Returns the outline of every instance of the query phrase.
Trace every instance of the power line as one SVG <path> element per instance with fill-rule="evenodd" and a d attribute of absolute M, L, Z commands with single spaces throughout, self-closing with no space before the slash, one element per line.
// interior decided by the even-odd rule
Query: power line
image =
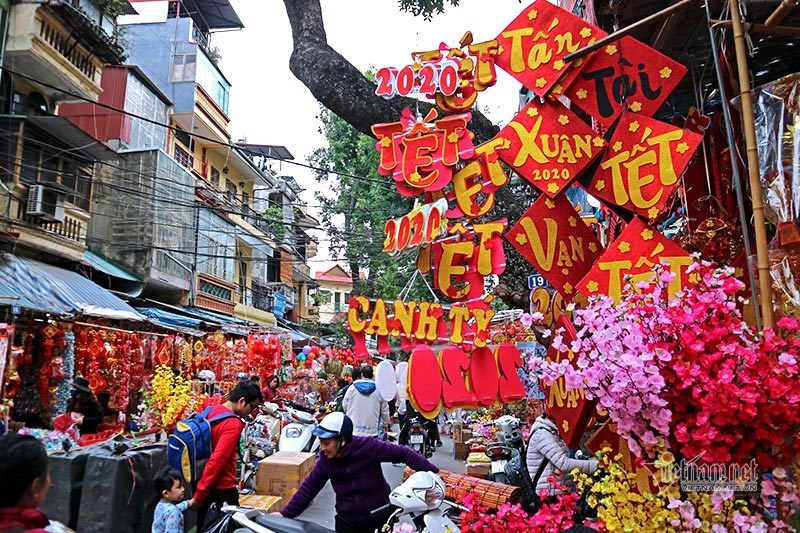
<path fill-rule="evenodd" d="M 108 104 L 102 103 L 45 82 L 36 78 L 18 72 L 4 65 L 2 69 L 7 72 L 43 86 L 60 92 L 76 99 L 138 119 L 148 123 L 163 127 L 171 131 L 182 133 L 218 146 L 225 147 L 269 159 L 291 164 L 323 173 L 333 174 L 367 182 L 375 183 L 393 190 L 392 186 L 381 180 L 318 167 L 291 160 L 286 160 L 273 156 L 268 156 L 253 150 L 249 150 L 234 143 L 221 142 L 216 139 L 192 132 L 188 132 L 178 127 L 169 125 L 125 110 Z"/>

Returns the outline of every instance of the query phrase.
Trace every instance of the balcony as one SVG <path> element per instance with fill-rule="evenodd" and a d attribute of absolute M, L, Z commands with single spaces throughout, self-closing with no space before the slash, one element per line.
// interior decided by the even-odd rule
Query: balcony
<path fill-rule="evenodd" d="M 8 61 L 19 72 L 60 88 L 95 100 L 100 95 L 100 75 L 104 63 L 119 64 L 124 58 L 124 51 L 120 45 L 82 11 L 73 7 L 70 3 L 53 0 L 49 4 L 37 3 L 15 3 L 11 8 L 9 31 L 6 49 Z M 65 99 L 64 93 L 54 90 L 44 90 L 56 101 Z"/>

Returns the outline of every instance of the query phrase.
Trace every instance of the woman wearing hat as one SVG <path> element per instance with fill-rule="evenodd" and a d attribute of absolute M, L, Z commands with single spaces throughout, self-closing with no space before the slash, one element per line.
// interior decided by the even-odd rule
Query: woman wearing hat
<path fill-rule="evenodd" d="M 68 404 L 67 411 L 72 413 L 80 430 L 81 435 L 97 433 L 98 424 L 102 421 L 102 411 L 98 402 L 89 387 L 89 381 L 83 377 L 76 377 L 72 383 L 72 394 Z"/>

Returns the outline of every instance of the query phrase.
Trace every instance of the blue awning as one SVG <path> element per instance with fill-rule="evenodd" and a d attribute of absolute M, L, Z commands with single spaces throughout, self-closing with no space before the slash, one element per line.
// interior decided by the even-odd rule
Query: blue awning
<path fill-rule="evenodd" d="M 27 309 L 34 310 L 38 310 L 38 305 L 29 299 L 13 290 L 9 287 L 2 283 L 0 283 L 0 305 L 11 306 L 19 306 Z"/>
<path fill-rule="evenodd" d="M 223 332 L 243 336 L 247 336 L 250 332 L 249 327 L 258 325 L 232 316 L 215 313 L 207 310 L 195 307 L 185 307 L 186 312 L 198 317 L 205 321 L 213 323 L 219 324 Z"/>
<path fill-rule="evenodd" d="M 25 259 L 9 254 L 3 254 L 0 260 L 0 281 L 12 291 L 31 301 L 38 311 L 63 315 L 84 315 L 119 320 L 143 321 L 143 317 L 124 301 L 78 273 L 29 259 Z"/>
<path fill-rule="evenodd" d="M 136 310 L 149 319 L 163 323 L 167 327 L 176 327 L 183 328 L 200 329 L 202 324 L 201 320 L 173 313 L 153 307 L 137 307 Z"/>
<path fill-rule="evenodd" d="M 141 280 L 136 276 L 116 263 L 109 260 L 90 251 L 86 251 L 84 254 L 84 259 L 95 269 L 111 276 L 129 281 L 140 282 Z"/>

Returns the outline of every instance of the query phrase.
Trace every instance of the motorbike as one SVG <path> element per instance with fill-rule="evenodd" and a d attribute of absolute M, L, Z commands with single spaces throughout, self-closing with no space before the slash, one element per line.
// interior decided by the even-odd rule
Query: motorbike
<path fill-rule="evenodd" d="M 389 496 L 390 503 L 372 511 L 372 516 L 376 518 L 391 513 L 382 529 L 385 532 L 392 531 L 394 527 L 402 518 L 407 517 L 419 532 L 430 533 L 457 533 L 461 530 L 451 517 L 451 514 L 458 515 L 463 508 L 451 502 L 445 500 L 445 484 L 439 476 L 430 472 L 415 472 L 403 483 L 392 491 Z"/>
<path fill-rule="evenodd" d="M 333 531 L 313 523 L 270 514 L 260 510 L 246 507 L 231 506 L 224 504 L 217 520 L 206 529 L 204 533 L 334 533 Z"/>
<path fill-rule="evenodd" d="M 293 402 L 287 402 L 287 407 L 277 411 L 283 418 L 286 423 L 282 429 L 280 435 L 278 442 L 278 451 L 284 451 L 307 452 L 316 453 L 319 449 L 319 441 L 313 434 L 313 430 L 317 427 L 318 422 L 314 414 L 314 410 L 300 404 Z"/>
<path fill-rule="evenodd" d="M 264 407 L 264 413 L 247 422 L 244 431 L 244 441 L 240 479 L 240 490 L 247 492 L 255 489 L 255 478 L 259 461 L 272 454 L 276 451 L 276 444 L 281 428 L 281 419 L 274 416 L 279 409 L 277 405 L 268 403 Z"/>
<path fill-rule="evenodd" d="M 536 495 L 527 466 L 526 455 L 526 444 L 521 431 L 521 421 L 515 417 L 508 415 L 504 415 L 496 420 L 494 424 L 498 429 L 497 434 L 498 440 L 487 445 L 485 454 L 491 459 L 491 472 L 486 478 L 493 481 L 521 487 L 521 501 L 524 507 L 532 510 L 536 503 Z"/>
<path fill-rule="evenodd" d="M 425 424 L 425 420 L 420 414 L 412 414 L 406 422 L 409 426 L 408 433 L 408 446 L 421 455 L 428 458 L 432 457 L 434 450 L 434 445 L 431 441 Z"/>

